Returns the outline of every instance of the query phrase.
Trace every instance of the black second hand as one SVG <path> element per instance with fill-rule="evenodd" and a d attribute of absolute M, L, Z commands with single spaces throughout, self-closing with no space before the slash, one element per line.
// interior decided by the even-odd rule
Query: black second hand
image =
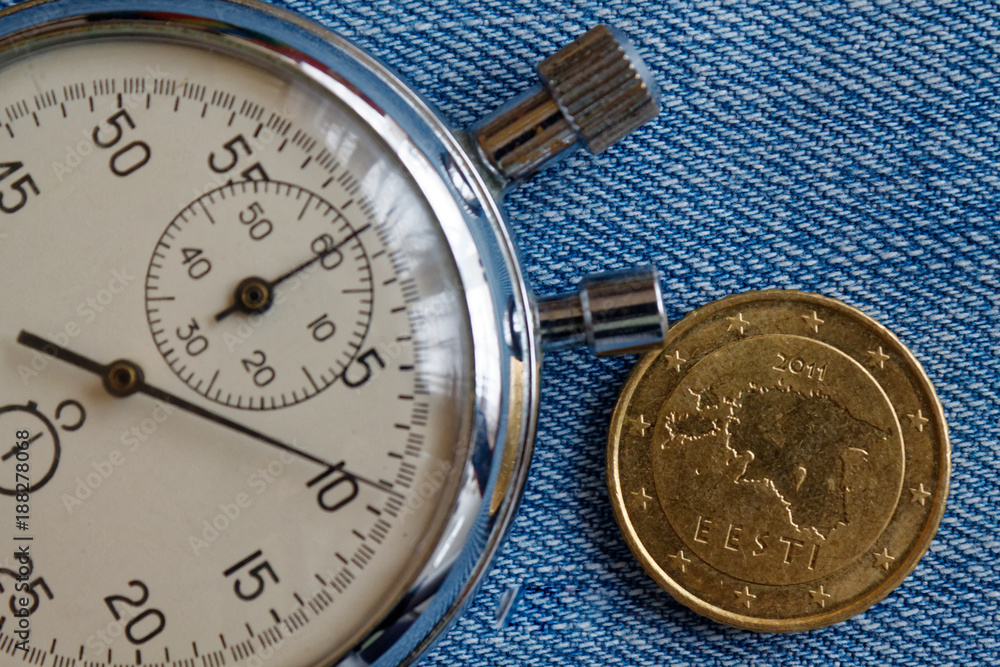
<path fill-rule="evenodd" d="M 354 479 L 398 498 L 403 499 L 403 495 L 383 485 L 350 472 L 344 468 L 344 461 L 334 465 L 316 456 L 200 407 L 164 390 L 146 383 L 144 379 L 138 379 L 134 391 L 157 399 L 176 407 L 295 455 L 327 468 L 340 470 Z M 22 330 L 17 339 L 18 343 L 103 377 L 108 373 L 110 367 L 100 364 L 89 358 L 74 352 L 31 333 Z"/>

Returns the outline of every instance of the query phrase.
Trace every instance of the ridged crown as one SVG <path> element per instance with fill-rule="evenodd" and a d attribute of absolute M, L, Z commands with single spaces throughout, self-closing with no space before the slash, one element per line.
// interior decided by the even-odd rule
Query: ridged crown
<path fill-rule="evenodd" d="M 626 47 L 611 28 L 605 25 L 598 25 L 539 64 L 538 69 L 541 78 L 568 121 L 594 154 L 600 153 L 645 123 L 657 116 L 659 112 L 654 83 L 644 81 L 640 71 L 645 69 L 641 62 L 633 64 Z"/>

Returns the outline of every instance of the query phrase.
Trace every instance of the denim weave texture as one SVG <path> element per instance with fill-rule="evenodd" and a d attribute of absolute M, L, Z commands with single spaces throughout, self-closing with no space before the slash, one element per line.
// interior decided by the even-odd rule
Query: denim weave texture
<path fill-rule="evenodd" d="M 466 612 L 423 662 L 428 666 L 483 665 L 675 666 L 690 665 L 1000 665 L 1000 432 L 1000 265 L 998 192 L 1000 176 L 1000 4 L 978 0 L 611 2 L 428 0 L 401 2 L 358 0 L 286 0 L 277 4 L 301 12 L 355 41 L 397 70 L 457 128 L 471 123 L 535 81 L 534 64 L 598 22 L 617 25 L 633 37 L 664 93 L 662 116 L 602 156 L 573 155 L 512 193 L 506 202 L 529 278 L 539 295 L 566 290 L 588 272 L 652 263 L 660 269 L 670 320 L 727 294 L 774 287 L 800 289 L 840 299 L 882 322 L 915 353 L 936 387 L 949 423 L 953 450 L 952 491 L 940 530 L 924 560 L 896 591 L 865 613 L 827 629 L 788 635 L 759 634 L 720 626 L 687 610 L 658 588 L 632 557 L 616 525 L 607 497 L 604 456 L 610 413 L 634 358 L 596 359 L 576 350 L 546 358 L 536 453 L 523 504 L 495 567 Z M 497 609 L 507 592 L 520 597 L 498 622 Z"/>

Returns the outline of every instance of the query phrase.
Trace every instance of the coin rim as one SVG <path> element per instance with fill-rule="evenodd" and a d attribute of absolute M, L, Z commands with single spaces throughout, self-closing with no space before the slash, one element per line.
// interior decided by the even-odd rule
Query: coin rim
<path fill-rule="evenodd" d="M 886 327 L 856 308 L 833 298 L 803 291 L 772 289 L 730 295 L 711 302 L 689 313 L 668 329 L 661 348 L 644 355 L 632 369 L 615 405 L 608 433 L 606 472 L 609 495 L 617 524 L 632 553 L 652 579 L 679 602 L 696 612 L 721 623 L 759 632 L 788 632 L 812 630 L 843 621 L 864 611 L 883 599 L 900 585 L 927 552 L 940 524 L 950 490 L 951 448 L 943 407 L 924 368 L 909 349 Z M 792 618 L 763 618 L 728 611 L 707 602 L 673 580 L 647 552 L 629 519 L 619 478 L 618 454 L 627 411 L 633 395 L 650 367 L 665 351 L 672 341 L 723 311 L 744 303 L 776 300 L 800 302 L 804 305 L 818 305 L 858 320 L 892 345 L 904 364 L 916 372 L 917 386 L 923 390 L 933 412 L 938 445 L 933 448 L 940 470 L 932 506 L 904 560 L 888 577 L 853 602 L 829 611 Z"/>

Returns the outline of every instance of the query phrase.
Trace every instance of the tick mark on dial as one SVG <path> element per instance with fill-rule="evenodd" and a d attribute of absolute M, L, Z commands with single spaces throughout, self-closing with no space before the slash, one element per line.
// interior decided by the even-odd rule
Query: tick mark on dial
<path fill-rule="evenodd" d="M 306 366 L 302 366 L 302 370 L 314 388 L 317 392 L 321 391 L 319 386 L 309 372 Z"/>
<path fill-rule="evenodd" d="M 204 203 L 204 201 L 199 201 L 202 210 L 205 214 L 211 224 L 216 224 L 215 220 Z"/>
<path fill-rule="evenodd" d="M 314 197 L 310 194 L 306 202 L 302 208 L 298 217 L 297 220 L 301 221 L 308 211 L 310 203 L 313 201 Z M 308 158 L 306 164 L 312 159 Z M 303 193 L 300 191 L 299 196 Z M 303 165 L 303 169 L 304 167 L 307 165 Z"/>
<path fill-rule="evenodd" d="M 216 370 L 214 374 L 210 383 L 205 392 L 206 395 L 210 393 L 212 388 L 218 377 L 220 372 L 219 370 Z"/>

